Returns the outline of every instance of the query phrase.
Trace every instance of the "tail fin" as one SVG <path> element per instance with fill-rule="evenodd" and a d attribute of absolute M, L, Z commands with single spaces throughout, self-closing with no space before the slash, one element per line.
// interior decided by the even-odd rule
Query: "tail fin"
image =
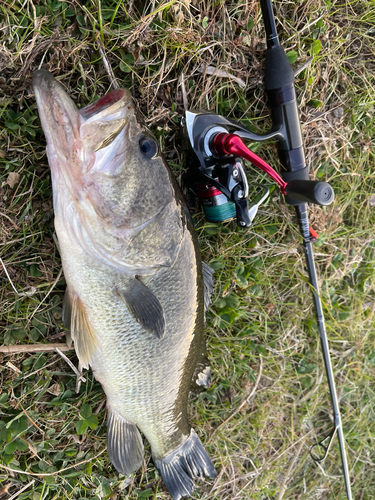
<path fill-rule="evenodd" d="M 159 471 L 166 486 L 173 499 L 178 500 L 188 497 L 193 493 L 194 487 L 194 479 L 206 476 L 213 478 L 217 476 L 214 466 L 194 430 L 191 430 L 191 434 L 185 443 L 162 460 L 154 460 L 156 466 Z"/>

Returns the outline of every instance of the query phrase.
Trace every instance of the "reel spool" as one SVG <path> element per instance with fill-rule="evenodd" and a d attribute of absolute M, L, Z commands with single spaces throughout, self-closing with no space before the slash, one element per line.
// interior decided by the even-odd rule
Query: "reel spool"
<path fill-rule="evenodd" d="M 235 217 L 236 215 L 236 209 L 235 204 L 231 201 L 217 188 L 207 183 L 195 183 L 195 192 L 201 205 L 205 217 L 208 222 L 219 223 L 227 221 Z M 216 181 L 220 181 L 217 177 Z"/>

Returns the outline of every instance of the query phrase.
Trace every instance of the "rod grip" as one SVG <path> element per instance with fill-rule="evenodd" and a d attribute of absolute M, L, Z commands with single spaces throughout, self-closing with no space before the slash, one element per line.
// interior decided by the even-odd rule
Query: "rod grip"
<path fill-rule="evenodd" d="M 320 181 L 300 180 L 292 180 L 286 185 L 285 190 L 286 195 L 292 199 L 311 203 L 324 206 L 329 205 L 334 201 L 334 192 L 332 187 L 328 183 Z"/>

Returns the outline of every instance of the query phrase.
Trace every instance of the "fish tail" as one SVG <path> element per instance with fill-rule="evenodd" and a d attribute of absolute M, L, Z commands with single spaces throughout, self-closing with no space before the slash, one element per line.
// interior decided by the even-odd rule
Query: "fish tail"
<path fill-rule="evenodd" d="M 199 477 L 202 478 L 206 476 L 213 478 L 217 476 L 217 474 L 213 464 L 194 430 L 191 430 L 191 436 L 179 447 L 162 460 L 154 460 L 156 466 L 159 471 L 166 486 L 173 500 L 179 500 L 191 496 L 194 489 L 194 479 Z"/>
<path fill-rule="evenodd" d="M 128 476 L 137 470 L 142 464 L 144 453 L 144 449 L 141 436 L 135 424 L 128 421 L 122 417 L 116 412 L 111 409 L 107 423 L 107 443 L 108 453 L 110 460 L 118 472 Z"/>

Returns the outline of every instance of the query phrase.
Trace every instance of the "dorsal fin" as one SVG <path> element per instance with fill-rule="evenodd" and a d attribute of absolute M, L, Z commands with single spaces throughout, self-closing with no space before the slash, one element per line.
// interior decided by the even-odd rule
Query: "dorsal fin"
<path fill-rule="evenodd" d="M 68 330 L 65 332 L 66 342 L 69 347 L 71 347 L 72 342 L 71 331 L 70 333 L 71 323 L 71 317 L 72 313 L 71 308 L 71 302 L 68 288 L 66 288 L 63 301 L 62 310 L 62 319 L 64 327 Z"/>

